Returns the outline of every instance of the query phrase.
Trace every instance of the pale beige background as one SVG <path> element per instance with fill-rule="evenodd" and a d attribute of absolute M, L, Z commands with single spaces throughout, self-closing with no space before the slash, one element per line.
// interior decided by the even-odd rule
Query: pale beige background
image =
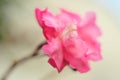
<path fill-rule="evenodd" d="M 52 12 L 57 13 L 59 12 L 59 8 L 61 7 L 69 10 L 79 14 L 83 16 L 87 11 L 95 11 L 97 15 L 97 22 L 102 30 L 103 31 L 103 35 L 100 39 L 100 40 L 102 44 L 102 50 L 103 60 L 99 62 L 91 62 L 91 71 L 87 73 L 83 74 L 81 74 L 78 72 L 73 72 L 70 68 L 66 67 L 59 75 L 57 71 L 57 70 L 51 67 L 47 62 L 47 57 L 39 59 L 40 58 L 33 59 L 17 67 L 13 72 L 8 78 L 8 80 L 119 80 L 120 78 L 119 73 L 120 75 L 120 57 L 119 59 L 120 53 L 120 33 L 119 31 L 120 29 L 118 21 L 114 18 L 114 15 L 109 12 L 105 7 L 95 4 L 93 1 L 89 0 L 39 0 L 20 0 L 19 3 L 20 7 L 17 5 L 9 5 L 5 8 L 7 19 L 8 17 L 9 31 L 9 35 L 8 37 L 4 42 L 0 43 L 0 77 L 3 75 L 6 70 L 14 60 L 19 59 L 25 56 L 25 55 L 29 55 L 40 42 L 44 40 L 43 33 L 42 35 L 41 29 L 37 23 L 34 15 L 34 9 L 37 7 L 44 9 L 44 8 L 48 7 Z"/>

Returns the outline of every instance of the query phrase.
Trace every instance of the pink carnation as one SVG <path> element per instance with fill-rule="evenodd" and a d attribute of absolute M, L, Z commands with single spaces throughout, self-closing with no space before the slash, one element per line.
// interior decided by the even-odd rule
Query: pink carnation
<path fill-rule="evenodd" d="M 72 68 L 77 70 L 82 73 L 86 72 L 90 70 L 89 62 L 90 60 L 97 61 L 101 59 L 102 58 L 100 52 L 100 44 L 97 39 L 101 34 L 101 32 L 97 25 L 96 24 L 96 20 L 95 13 L 91 12 L 88 12 L 84 18 L 82 18 L 78 15 L 74 13 L 68 11 L 64 9 L 61 9 L 61 13 L 57 15 L 53 15 L 52 13 L 47 10 L 49 9 L 41 10 L 37 8 L 36 7 L 35 14 L 36 12 L 36 17 L 39 24 L 43 30 L 43 32 L 47 42 L 47 44 L 42 47 L 42 51 L 43 50 L 45 54 L 49 55 L 50 58 L 49 58 L 48 62 L 60 72 L 66 65 L 68 65 Z"/>

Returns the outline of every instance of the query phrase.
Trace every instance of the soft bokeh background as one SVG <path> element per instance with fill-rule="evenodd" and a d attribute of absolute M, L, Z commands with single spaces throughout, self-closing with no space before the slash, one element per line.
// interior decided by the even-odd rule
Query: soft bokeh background
<path fill-rule="evenodd" d="M 24 63 L 16 68 L 8 78 L 8 80 L 115 80 L 119 80 L 120 78 L 119 73 L 120 75 L 120 57 L 119 59 L 120 53 L 120 22 L 119 24 L 120 18 L 120 4 L 119 6 L 120 1 L 118 0 L 48 0 L 0 0 L 0 78 L 12 63 L 14 61 L 28 55 L 32 53 L 32 52 L 35 48 L 40 42 L 44 41 L 44 38 L 41 30 L 35 18 L 34 9 L 37 7 L 44 9 L 47 7 L 54 13 L 58 13 L 60 7 L 67 9 L 71 11 L 79 14 L 83 16 L 88 11 L 92 11 L 96 12 L 97 18 L 97 22 L 103 32 L 103 36 L 100 39 L 100 40 L 102 44 L 102 50 L 103 60 L 99 62 L 91 62 L 91 71 L 87 73 L 83 74 L 81 74 L 78 72 L 74 72 L 69 68 L 67 67 L 59 74 L 56 69 L 52 68 L 47 62 L 48 57 L 39 58 L 35 58 Z"/>

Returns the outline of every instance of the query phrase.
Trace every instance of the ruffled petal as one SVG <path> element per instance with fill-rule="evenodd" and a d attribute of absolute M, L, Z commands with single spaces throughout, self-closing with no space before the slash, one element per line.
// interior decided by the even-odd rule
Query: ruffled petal
<path fill-rule="evenodd" d="M 40 25 L 40 26 L 45 27 L 51 27 L 55 28 L 58 27 L 57 20 L 55 16 L 47 10 L 47 8 L 44 10 L 43 11 L 37 8 L 35 9 L 36 17 L 37 19 Z"/>
<path fill-rule="evenodd" d="M 85 42 L 81 40 L 80 37 L 76 37 L 78 36 L 74 37 L 70 38 L 72 37 L 70 37 L 64 41 L 63 46 L 64 46 L 64 50 L 65 54 L 64 53 L 65 59 L 72 68 L 77 70 L 82 73 L 89 71 L 90 67 L 89 69 L 88 61 L 86 60 L 88 60 L 85 56 L 87 52 L 87 47 L 85 43 L 83 43 Z"/>
<path fill-rule="evenodd" d="M 89 71 L 90 69 L 88 62 L 86 59 L 81 59 L 83 58 L 79 59 L 75 59 L 77 58 L 73 59 L 75 58 L 71 59 L 71 61 L 69 63 L 71 67 L 77 69 L 79 72 L 84 73 Z"/>
<path fill-rule="evenodd" d="M 66 63 L 63 58 L 63 53 L 60 53 L 60 51 L 56 51 L 58 52 L 54 52 L 54 53 L 50 58 L 48 61 L 54 68 L 57 68 L 58 72 L 61 72 L 64 67 L 65 67 Z"/>
<path fill-rule="evenodd" d="M 81 40 L 84 40 L 85 41 L 87 46 L 88 46 L 88 50 L 87 55 L 88 59 L 96 61 L 96 60 L 100 60 L 102 58 L 100 54 L 100 50 L 101 52 L 100 48 L 100 44 L 97 40 L 97 36 L 98 38 L 101 34 L 101 31 L 97 26 L 95 22 L 96 18 L 95 20 L 95 14 L 91 12 L 87 14 L 85 18 L 85 19 L 82 20 L 81 25 L 78 29 L 79 36 L 83 39 Z"/>
<path fill-rule="evenodd" d="M 89 71 L 90 69 L 89 64 L 87 58 L 84 57 L 84 56 L 80 58 L 77 58 L 66 53 L 65 56 L 66 61 L 68 61 L 68 65 L 69 64 L 71 68 L 75 69 L 81 73 L 84 73 Z"/>
<path fill-rule="evenodd" d="M 50 56 L 50 58 L 48 62 L 54 67 L 58 69 L 59 72 L 63 69 L 66 64 L 64 60 L 64 58 L 62 48 L 59 40 L 57 39 L 53 39 L 49 42 L 47 43 L 49 44 L 44 45 L 42 48 L 42 49 L 44 52 L 46 54 Z"/>
<path fill-rule="evenodd" d="M 57 22 L 57 18 L 46 9 L 44 10 L 43 11 L 37 8 L 35 10 L 37 20 L 39 24 L 43 29 L 43 31 L 44 35 L 47 40 L 51 40 L 51 39 L 56 37 L 59 33 L 60 32 L 56 30 L 61 27 L 57 27 L 60 26 Z"/>
<path fill-rule="evenodd" d="M 43 20 L 42 19 L 43 17 L 42 16 L 45 11 L 46 10 L 42 11 L 40 9 L 36 8 L 35 11 L 36 18 L 40 26 L 43 27 L 45 26 Z"/>
<path fill-rule="evenodd" d="M 47 44 L 45 44 L 42 48 L 43 52 L 48 55 L 51 56 L 56 50 L 61 49 L 61 45 L 59 40 L 57 39 L 52 39 L 52 40 L 47 42 Z"/>
<path fill-rule="evenodd" d="M 61 9 L 61 14 L 62 14 L 67 17 L 69 17 L 69 22 L 71 19 L 71 23 L 73 23 L 77 25 L 80 23 L 81 19 L 79 15 L 68 11 L 62 8 Z M 68 20 L 68 19 L 67 18 L 67 20 Z"/>
<path fill-rule="evenodd" d="M 91 39 L 97 39 L 97 36 L 98 38 L 101 34 L 101 30 L 96 26 L 98 25 L 93 24 L 89 24 L 91 25 L 85 26 L 78 28 L 78 32 L 81 37 L 81 38 L 86 39 L 86 38 Z"/>
<path fill-rule="evenodd" d="M 64 50 L 66 53 L 70 53 L 68 54 L 74 57 L 79 58 L 80 58 L 85 55 L 87 51 L 87 47 L 84 41 L 82 40 L 78 37 L 70 37 L 63 42 Z"/>
<path fill-rule="evenodd" d="M 85 18 L 82 19 L 80 23 L 80 28 L 79 26 L 78 31 L 80 35 L 80 36 L 85 37 L 91 38 L 95 38 L 101 35 L 101 31 L 98 27 L 95 22 L 96 21 L 96 17 L 94 13 L 92 12 L 90 12 L 86 14 Z"/>
<path fill-rule="evenodd" d="M 101 47 L 99 42 L 95 41 L 91 42 L 93 41 L 90 42 L 86 45 L 88 45 L 88 51 L 86 55 L 86 56 L 88 59 L 89 60 L 97 61 L 102 59 L 102 55 L 100 54 L 101 52 Z"/>
<path fill-rule="evenodd" d="M 91 24 L 94 24 L 96 20 L 96 16 L 94 12 L 87 12 L 85 16 L 86 17 L 83 17 L 80 23 L 80 26 L 84 27 L 82 26 L 87 26 Z"/>
<path fill-rule="evenodd" d="M 88 12 L 85 17 L 81 20 L 80 25 L 78 29 L 79 34 L 83 37 L 86 36 L 84 37 L 95 38 L 101 35 L 101 31 L 96 24 L 96 18 L 95 13 L 91 12 Z"/>

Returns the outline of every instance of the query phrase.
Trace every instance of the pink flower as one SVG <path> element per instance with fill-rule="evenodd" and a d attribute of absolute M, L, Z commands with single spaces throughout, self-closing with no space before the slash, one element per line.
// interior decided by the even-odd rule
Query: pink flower
<path fill-rule="evenodd" d="M 48 61 L 53 67 L 57 68 L 59 72 L 67 65 L 68 65 L 72 68 L 77 70 L 82 73 L 86 72 L 90 70 L 89 62 L 90 60 L 97 61 L 101 59 L 102 58 L 100 52 L 100 44 L 97 39 L 101 34 L 101 32 L 96 23 L 95 13 L 91 12 L 88 12 L 84 18 L 82 18 L 78 15 L 74 13 L 72 13 L 63 9 L 61 9 L 61 13 L 57 15 L 53 15 L 52 13 L 47 10 L 49 9 L 41 10 L 37 8 L 36 7 L 35 14 L 36 12 L 36 17 L 40 26 L 42 27 L 44 35 L 47 41 L 47 44 L 43 46 L 42 50 L 50 57 Z"/>

